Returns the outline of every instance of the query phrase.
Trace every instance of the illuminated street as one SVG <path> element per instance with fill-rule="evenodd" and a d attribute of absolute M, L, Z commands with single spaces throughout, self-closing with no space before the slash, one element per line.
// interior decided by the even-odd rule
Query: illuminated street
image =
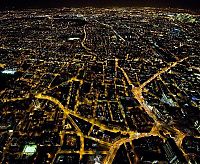
<path fill-rule="evenodd" d="M 200 143 L 200 87 L 199 83 L 200 77 L 199 61 L 200 53 L 200 15 L 191 13 L 186 10 L 165 8 L 161 9 L 148 7 L 140 8 L 129 7 L 119 8 L 87 8 L 37 9 L 0 11 L 0 17 L 0 57 L 0 149 L 0 163 L 51 163 L 58 164 L 62 163 L 73 164 L 102 163 L 106 164 L 159 163 L 179 163 L 200 163 L 199 149 Z"/>

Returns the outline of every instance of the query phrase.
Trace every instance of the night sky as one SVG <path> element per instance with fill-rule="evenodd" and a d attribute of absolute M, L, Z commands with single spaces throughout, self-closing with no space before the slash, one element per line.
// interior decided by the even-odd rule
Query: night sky
<path fill-rule="evenodd" d="M 13 9 L 36 8 L 41 8 L 62 7 L 83 7 L 87 6 L 100 7 L 110 7 L 114 6 L 123 7 L 140 6 L 159 7 L 163 7 L 182 8 L 196 10 L 200 9 L 200 0 L 0 0 L 0 10 Z"/>

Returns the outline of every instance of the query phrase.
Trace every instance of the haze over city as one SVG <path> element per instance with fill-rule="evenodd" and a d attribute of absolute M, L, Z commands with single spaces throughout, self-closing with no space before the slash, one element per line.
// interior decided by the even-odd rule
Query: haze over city
<path fill-rule="evenodd" d="M 197 0 L 14 0 L 16 1 L 10 0 L 1 0 L 0 3 L 0 9 L 13 9 L 34 8 L 38 8 L 67 7 L 89 7 L 87 6 L 94 7 L 114 7 L 112 6 L 119 7 L 160 7 L 164 8 L 168 7 L 175 8 L 181 8 L 195 10 L 199 10 L 200 6 L 200 2 Z"/>

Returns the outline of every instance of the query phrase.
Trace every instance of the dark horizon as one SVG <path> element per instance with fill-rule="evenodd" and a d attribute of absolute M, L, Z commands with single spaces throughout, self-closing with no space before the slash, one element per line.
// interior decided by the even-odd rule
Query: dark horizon
<path fill-rule="evenodd" d="M 133 0 L 122 0 L 124 1 L 118 0 L 84 0 L 86 1 L 80 0 L 31 0 L 0 0 L 0 10 L 10 10 L 21 9 L 42 8 L 48 8 L 69 7 L 114 7 L 112 6 L 121 7 L 145 7 L 172 8 L 176 8 L 192 10 L 198 11 L 200 9 L 200 5 L 197 1 L 199 0 Z"/>

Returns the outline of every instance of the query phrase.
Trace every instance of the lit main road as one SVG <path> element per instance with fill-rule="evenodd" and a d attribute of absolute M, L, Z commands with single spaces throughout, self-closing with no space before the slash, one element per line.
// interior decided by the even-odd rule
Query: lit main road
<path fill-rule="evenodd" d="M 124 143 L 129 141 L 129 139 L 136 139 L 137 137 L 139 138 L 151 135 L 160 136 L 158 137 L 164 138 L 159 134 L 159 130 L 162 130 L 162 126 L 164 127 L 168 125 L 162 125 L 162 124 L 157 118 L 151 109 L 146 104 L 142 95 L 143 90 L 147 84 L 148 84 L 158 77 L 162 74 L 168 71 L 172 68 L 176 66 L 178 64 L 189 58 L 187 57 L 180 60 L 170 64 L 169 66 L 163 68 L 158 72 L 151 77 L 146 81 L 139 86 L 140 87 L 135 87 L 126 73 L 123 68 L 119 67 L 118 63 L 118 59 L 114 60 L 116 61 L 116 65 L 123 73 L 125 77 L 129 84 L 130 85 L 132 86 L 132 92 L 134 96 L 138 101 L 143 109 L 145 109 L 145 110 L 149 116 L 150 116 L 154 119 L 155 123 L 150 133 L 144 135 L 140 133 L 140 134 L 135 133 L 136 137 L 135 135 L 133 138 L 126 139 L 122 139 L 116 142 L 111 148 L 110 152 L 105 160 L 105 163 L 112 163 L 112 162 L 117 151 L 121 144 L 122 145 Z M 176 139 L 175 140 L 177 145 L 181 148 L 181 144 L 183 139 L 186 135 L 178 130 L 177 128 L 173 127 L 169 128 L 174 131 L 175 131 L 176 135 Z"/>
<path fill-rule="evenodd" d="M 118 59 L 115 59 L 115 61 L 116 67 L 122 71 L 130 86 L 131 84 L 132 88 L 132 91 L 134 95 L 134 98 L 136 98 L 140 104 L 141 106 L 147 113 L 150 116 L 154 119 L 155 123 L 150 133 L 140 133 L 128 131 L 122 131 L 119 129 L 111 128 L 104 125 L 94 119 L 89 119 L 79 115 L 79 114 L 64 107 L 60 101 L 50 96 L 44 95 L 41 93 L 35 95 L 35 98 L 39 99 L 48 100 L 59 106 L 59 108 L 63 110 L 65 114 L 69 119 L 72 124 L 76 129 L 77 131 L 77 135 L 80 136 L 81 145 L 79 153 L 80 153 L 80 158 L 82 158 L 82 155 L 86 153 L 84 149 L 84 138 L 89 138 L 103 144 L 108 146 L 110 148 L 109 152 L 105 152 L 102 154 L 107 154 L 106 159 L 105 157 L 104 163 L 108 164 L 112 162 L 117 152 L 117 151 L 121 145 L 134 139 L 145 137 L 153 135 L 163 137 L 159 134 L 159 130 L 160 130 L 166 125 L 162 125 L 156 117 L 152 110 L 147 106 L 142 95 L 142 92 L 145 87 L 145 86 L 158 77 L 162 74 L 168 71 L 173 67 L 174 67 L 178 64 L 187 59 L 188 58 L 185 58 L 173 63 L 167 67 L 166 67 L 162 69 L 151 77 L 145 82 L 138 87 L 135 87 L 132 83 L 126 72 L 125 72 L 123 68 L 119 67 L 118 63 Z M 112 144 L 92 137 L 88 135 L 87 136 L 83 135 L 83 134 L 72 118 L 69 115 L 69 114 L 86 121 L 92 125 L 92 128 L 89 130 L 92 131 L 94 125 L 98 127 L 102 130 L 105 130 L 114 133 L 121 132 L 121 134 L 129 134 L 130 138 L 122 138 Z M 176 142 L 179 147 L 181 146 L 182 139 L 186 136 L 178 130 L 176 128 L 172 127 L 171 129 L 175 131 L 177 135 L 176 138 Z M 11 99 L 5 99 L 3 100 L 4 102 L 8 101 L 12 101 L 23 100 L 26 98 L 15 98 Z M 67 81 L 68 82 L 76 81 L 79 79 L 73 78 Z M 61 150 L 56 153 L 60 153 L 63 151 Z M 87 152 L 91 154 L 95 152 Z M 80 83 L 84 83 L 81 80 Z"/>
<path fill-rule="evenodd" d="M 95 19 L 96 22 L 110 29 L 114 32 L 117 37 L 119 37 L 123 42 L 127 41 L 115 30 L 114 29 L 111 25 L 100 22 L 96 20 Z"/>
<path fill-rule="evenodd" d="M 35 98 L 50 101 L 57 105 L 63 111 L 65 115 L 70 121 L 76 130 L 76 134 L 81 137 L 80 138 L 81 147 L 80 145 L 80 151 L 76 151 L 80 154 L 80 158 L 82 158 L 83 154 L 96 154 L 92 151 L 84 151 L 84 138 L 88 138 L 96 141 L 102 144 L 106 145 L 110 148 L 109 152 L 105 151 L 101 153 L 107 154 L 106 159 L 105 157 L 104 163 L 112 163 L 113 160 L 120 146 L 126 142 L 130 142 L 131 140 L 143 137 L 152 136 L 150 135 L 157 136 L 164 138 L 159 134 L 159 130 L 160 130 L 167 125 L 162 125 L 162 123 L 158 120 L 156 116 L 146 103 L 142 95 L 142 93 L 146 86 L 161 75 L 165 73 L 178 64 L 189 58 L 185 58 L 169 64 L 168 66 L 163 68 L 156 73 L 146 81 L 137 87 L 134 86 L 125 70 L 117 64 L 119 60 L 116 57 L 115 62 L 115 72 L 117 69 L 121 70 L 129 85 L 132 86 L 132 92 L 134 96 L 140 104 L 140 108 L 144 109 L 148 115 L 154 119 L 155 123 L 150 133 L 139 133 L 132 131 L 124 131 L 101 124 L 100 122 L 93 118 L 92 119 L 86 118 L 80 115 L 75 111 L 68 110 L 67 108 L 63 106 L 61 102 L 55 98 L 44 94 L 47 91 L 52 88 L 49 87 L 46 91 L 35 95 Z M 122 138 L 118 140 L 112 144 L 99 139 L 94 138 L 90 136 L 94 126 L 98 127 L 102 130 L 108 131 L 113 133 L 117 133 L 119 132 L 125 135 L 127 134 L 131 137 L 127 138 Z M 81 119 L 91 124 L 91 128 L 88 135 L 84 135 L 81 130 L 74 121 L 69 115 L 69 114 Z M 86 52 L 96 57 L 96 55 L 90 48 L 86 46 L 87 38 L 86 24 L 83 28 L 84 37 L 81 42 L 81 46 L 86 50 Z M 177 144 L 180 148 L 182 140 L 186 135 L 182 133 L 174 127 L 170 128 L 175 131 L 177 135 L 176 140 Z M 117 32 L 111 25 L 103 23 L 96 21 L 98 23 L 112 30 L 117 37 L 121 40 L 125 42 L 125 39 L 119 34 Z M 69 80 L 63 83 L 65 83 L 76 81 L 80 81 L 80 84 L 83 84 L 83 80 L 80 80 L 74 77 Z M 4 99 L 3 102 L 12 101 L 23 100 L 26 98 L 15 98 L 11 99 Z M 56 153 L 70 152 L 69 151 L 65 151 L 60 150 Z M 62 139 L 64 134 L 61 134 Z M 60 85 L 56 86 L 57 87 Z"/>
<path fill-rule="evenodd" d="M 60 101 L 50 96 L 44 95 L 43 96 L 40 92 L 40 94 L 38 94 L 35 96 L 37 99 L 41 99 L 48 100 L 59 106 L 59 108 L 63 110 L 66 115 L 69 115 L 70 114 L 83 120 L 88 122 L 101 128 L 101 130 L 105 130 L 115 133 L 119 132 L 126 133 L 126 131 L 122 131 L 112 128 L 114 129 L 109 128 L 104 125 L 103 125 L 99 122 L 93 119 L 89 119 L 82 116 L 81 116 L 73 111 L 71 111 L 64 107 Z"/>
<path fill-rule="evenodd" d="M 91 49 L 86 46 L 87 37 L 86 26 L 85 24 L 83 28 L 84 36 L 84 37 L 81 43 L 81 46 L 85 49 L 88 54 L 93 55 L 94 61 L 95 59 L 97 55 L 97 54 L 92 51 Z"/>

